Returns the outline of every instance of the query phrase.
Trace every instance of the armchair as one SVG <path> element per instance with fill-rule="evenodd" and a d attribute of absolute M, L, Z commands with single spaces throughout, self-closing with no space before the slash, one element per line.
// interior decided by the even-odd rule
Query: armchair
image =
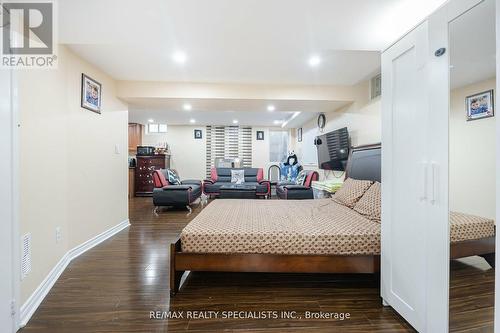
<path fill-rule="evenodd" d="M 167 173 L 166 169 L 154 170 L 153 177 L 154 188 L 153 191 L 153 203 L 155 207 L 155 212 L 157 212 L 158 208 L 162 206 L 178 207 L 185 206 L 191 213 L 191 209 L 190 205 L 201 196 L 202 190 L 202 183 L 198 180 L 182 180 L 180 185 L 174 185 L 168 182 Z"/>
<path fill-rule="evenodd" d="M 277 196 L 281 199 L 314 199 L 313 191 L 311 187 L 312 181 L 316 181 L 320 178 L 318 172 L 307 170 L 306 173 L 306 177 L 304 181 L 303 185 L 297 184 L 294 182 L 285 181 L 283 182 L 279 182 L 276 186 L 276 192 Z"/>

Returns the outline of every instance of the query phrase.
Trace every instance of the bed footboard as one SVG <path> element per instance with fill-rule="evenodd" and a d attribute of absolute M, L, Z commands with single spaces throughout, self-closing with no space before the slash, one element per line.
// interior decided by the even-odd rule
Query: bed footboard
<path fill-rule="evenodd" d="M 178 253 L 181 252 L 181 241 L 179 237 L 175 242 L 170 244 L 170 296 L 172 297 L 178 292 L 180 287 L 181 279 L 184 273 L 184 271 L 176 269 L 176 258 Z"/>
<path fill-rule="evenodd" d="M 371 274 L 380 272 L 380 255 L 354 255 L 350 256 L 334 255 L 290 255 L 268 254 L 255 254 L 233 253 L 224 254 L 218 253 L 186 253 L 182 252 L 180 238 L 177 241 L 171 244 L 170 265 L 170 293 L 172 297 L 179 291 L 182 276 L 185 271 L 239 272 L 313 273 L 364 273 Z"/>
<path fill-rule="evenodd" d="M 495 236 L 473 240 L 469 240 L 450 244 L 450 259 L 456 259 L 476 255 L 483 257 L 493 269 L 495 266 Z"/>

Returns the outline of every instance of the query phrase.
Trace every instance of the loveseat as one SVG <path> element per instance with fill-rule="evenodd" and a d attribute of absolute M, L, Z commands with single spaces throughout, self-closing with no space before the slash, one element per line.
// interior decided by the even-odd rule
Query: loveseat
<path fill-rule="evenodd" d="M 210 179 L 206 179 L 203 183 L 202 190 L 207 196 L 214 197 L 218 197 L 220 194 L 220 190 L 221 186 L 231 184 L 231 179 L 232 175 L 231 170 L 244 170 L 244 181 L 242 184 L 256 187 L 256 197 L 266 197 L 270 195 L 270 182 L 264 179 L 264 173 L 262 168 L 212 168 Z"/>

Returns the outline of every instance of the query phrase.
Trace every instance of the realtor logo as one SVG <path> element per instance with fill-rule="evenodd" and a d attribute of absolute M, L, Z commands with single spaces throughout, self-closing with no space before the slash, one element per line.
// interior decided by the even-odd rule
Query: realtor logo
<path fill-rule="evenodd" d="M 28 68 L 55 68 L 57 57 L 54 52 L 55 46 L 54 4 L 52 1 L 24 2 L 11 1 L 11 2 L 1 2 L 2 16 L 2 52 L 1 67 Z"/>

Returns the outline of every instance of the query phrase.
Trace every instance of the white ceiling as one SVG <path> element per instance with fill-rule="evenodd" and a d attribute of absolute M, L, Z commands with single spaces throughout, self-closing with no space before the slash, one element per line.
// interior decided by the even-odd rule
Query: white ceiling
<path fill-rule="evenodd" d="M 495 1 L 489 0 L 475 7 L 454 20 L 449 24 L 450 44 L 450 62 L 451 66 L 450 75 L 450 84 L 452 89 L 464 86 L 495 77 L 496 65 L 495 8 Z"/>
<path fill-rule="evenodd" d="M 226 82 L 280 84 L 339 84 L 352 85 L 368 77 L 377 71 L 380 65 L 379 52 L 421 20 L 445 0 L 246 0 L 148 0 L 142 1 L 120 0 L 59 0 L 59 42 L 69 44 L 73 50 L 117 79 L 198 82 Z M 184 51 L 188 59 L 184 65 L 173 64 L 171 57 L 174 51 Z M 321 56 L 323 62 L 316 68 L 310 68 L 306 62 L 312 54 Z"/>
<path fill-rule="evenodd" d="M 195 125 L 232 125 L 234 120 L 238 120 L 238 125 L 267 126 L 281 126 L 281 123 L 276 125 L 275 121 L 286 122 L 284 128 L 295 128 L 316 117 L 317 113 L 333 111 L 348 104 L 348 102 L 332 101 L 286 101 L 253 100 L 209 99 L 183 100 L 177 99 L 142 99 L 132 98 L 125 101 L 129 103 L 129 121 L 146 124 L 150 118 L 157 122 L 172 125 L 182 125 L 191 124 L 189 119 L 195 119 Z M 183 110 L 183 106 L 186 102 L 193 107 L 190 111 Z M 267 111 L 267 106 L 272 104 L 275 108 L 274 112 Z M 301 113 L 294 116 L 297 112 Z"/>

